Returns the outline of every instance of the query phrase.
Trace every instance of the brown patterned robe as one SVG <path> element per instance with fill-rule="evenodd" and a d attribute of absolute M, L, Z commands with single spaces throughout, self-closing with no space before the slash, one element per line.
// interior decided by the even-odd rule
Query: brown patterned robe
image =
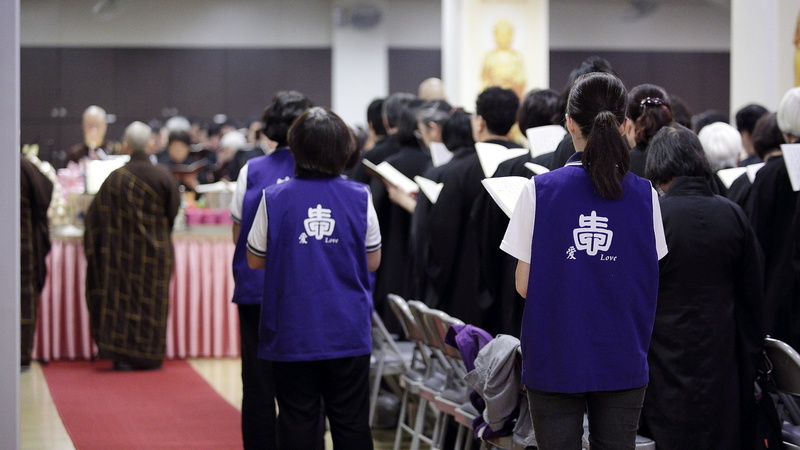
<path fill-rule="evenodd" d="M 50 249 L 50 243 L 48 229 L 47 212 L 53 189 L 53 183 L 44 175 L 29 161 L 22 157 L 20 174 L 21 184 L 21 226 L 20 230 L 21 246 L 21 365 L 30 365 L 39 299 L 44 284 L 47 272 L 45 258 Z"/>
<path fill-rule="evenodd" d="M 112 173 L 106 180 L 95 197 L 86 215 L 84 244 L 87 261 L 86 296 L 92 335 L 99 349 L 99 357 L 106 358 L 138 368 L 154 368 L 160 366 L 164 355 L 169 296 L 169 285 L 174 259 L 171 237 L 171 230 L 180 202 L 177 185 L 170 173 L 161 167 L 154 166 L 145 154 L 133 154 L 128 164 Z"/>

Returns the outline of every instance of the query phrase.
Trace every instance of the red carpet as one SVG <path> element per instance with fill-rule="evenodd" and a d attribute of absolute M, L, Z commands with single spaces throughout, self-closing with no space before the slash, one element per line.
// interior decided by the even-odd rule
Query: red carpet
<path fill-rule="evenodd" d="M 165 361 L 162 370 L 134 372 L 114 372 L 109 361 L 95 362 L 54 362 L 42 367 L 53 399 L 68 433 L 77 449 L 104 449 L 203 448 L 224 449 L 241 448 L 240 413 L 217 393 L 185 360 Z"/>

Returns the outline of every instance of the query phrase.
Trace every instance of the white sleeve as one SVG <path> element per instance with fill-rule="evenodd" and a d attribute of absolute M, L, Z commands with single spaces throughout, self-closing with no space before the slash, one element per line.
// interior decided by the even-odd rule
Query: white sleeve
<path fill-rule="evenodd" d="M 381 236 L 379 224 L 376 212 L 374 207 L 371 193 L 369 193 L 368 200 L 367 223 L 366 248 L 367 252 L 374 252 L 381 248 Z"/>
<path fill-rule="evenodd" d="M 532 178 L 525 186 L 521 195 L 517 202 L 506 232 L 500 245 L 500 249 L 517 259 L 526 263 L 530 263 L 531 257 L 531 251 L 536 205 L 535 178 Z"/>
<path fill-rule="evenodd" d="M 667 255 L 668 251 L 660 208 L 660 204 L 658 194 L 656 190 L 652 188 L 653 218 L 653 222 L 656 248 L 659 261 L 660 260 Z"/>
<path fill-rule="evenodd" d="M 249 161 L 240 170 L 236 183 L 236 187 L 230 205 L 231 217 L 234 223 L 241 225 L 243 202 L 247 186 L 247 180 Z"/>
<path fill-rule="evenodd" d="M 265 201 L 263 194 L 249 234 L 247 240 L 247 249 L 256 256 L 265 257 L 267 249 L 267 239 L 268 219 Z"/>

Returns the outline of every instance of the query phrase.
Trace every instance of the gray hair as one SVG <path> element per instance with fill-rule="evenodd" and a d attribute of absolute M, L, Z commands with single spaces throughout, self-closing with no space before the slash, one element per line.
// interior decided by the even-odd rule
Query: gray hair
<path fill-rule="evenodd" d="M 780 103 L 777 113 L 777 119 L 778 125 L 782 132 L 796 137 L 800 137 L 800 87 L 794 87 L 785 93 Z"/>
<path fill-rule="evenodd" d="M 145 153 L 150 143 L 151 135 L 151 128 L 147 125 L 139 121 L 135 121 L 126 127 L 124 134 L 124 143 L 127 144 L 131 154 L 138 153 Z"/>
<path fill-rule="evenodd" d="M 190 132 L 191 128 L 191 124 L 188 119 L 182 116 L 173 116 L 166 121 L 165 126 L 169 133 L 177 131 L 181 131 Z"/>
<path fill-rule="evenodd" d="M 403 110 L 407 104 L 416 98 L 413 94 L 405 93 L 399 92 L 401 93 L 393 93 L 387 97 L 382 106 L 382 116 L 388 125 L 388 128 L 393 128 L 397 127 L 398 120 Z"/>
<path fill-rule="evenodd" d="M 702 145 L 704 151 L 711 165 L 712 170 L 715 171 L 726 168 L 735 167 L 740 153 L 743 148 L 740 132 L 734 127 L 724 122 L 716 122 L 703 127 L 699 132 L 698 137 Z"/>

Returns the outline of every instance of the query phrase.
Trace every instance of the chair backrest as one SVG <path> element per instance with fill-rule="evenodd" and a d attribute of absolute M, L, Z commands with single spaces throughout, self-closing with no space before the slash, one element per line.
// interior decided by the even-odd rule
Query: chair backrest
<path fill-rule="evenodd" d="M 765 351 L 772 365 L 772 374 L 777 390 L 796 396 L 800 396 L 800 355 L 790 346 L 782 341 L 770 338 L 765 338 Z"/>
<path fill-rule="evenodd" d="M 411 364 L 413 368 L 415 365 L 415 361 L 419 361 L 426 370 L 431 366 L 430 361 L 430 352 L 427 334 L 424 330 L 422 324 L 416 317 L 415 311 L 424 306 L 421 302 L 412 300 L 408 302 L 399 295 L 389 294 L 387 297 L 389 301 L 390 307 L 401 323 L 408 338 L 413 341 L 416 347 L 415 357 Z"/>
<path fill-rule="evenodd" d="M 376 311 L 372 311 L 372 318 L 373 352 L 373 354 L 379 353 L 381 358 L 386 359 L 387 357 L 397 364 L 402 366 L 404 370 L 408 368 L 402 352 L 392 336 L 387 329 L 380 316 Z"/>
<path fill-rule="evenodd" d="M 413 333 L 419 333 L 419 332 L 409 309 L 407 302 L 401 296 L 394 294 L 388 294 L 387 297 L 390 308 L 400 323 L 404 333 L 409 339 L 416 340 L 420 339 L 419 335 L 414 337 Z"/>
<path fill-rule="evenodd" d="M 445 343 L 446 336 L 451 326 L 456 325 L 464 325 L 464 322 L 447 314 L 439 312 L 442 314 L 436 314 L 433 318 L 433 323 L 440 337 L 443 352 L 449 357 L 461 360 L 462 356 L 458 349 Z"/>
<path fill-rule="evenodd" d="M 435 342 L 426 323 L 424 316 L 425 312 L 430 309 L 423 302 L 416 300 L 410 300 L 407 302 L 410 311 L 420 331 L 422 340 L 426 345 L 435 347 Z"/>

